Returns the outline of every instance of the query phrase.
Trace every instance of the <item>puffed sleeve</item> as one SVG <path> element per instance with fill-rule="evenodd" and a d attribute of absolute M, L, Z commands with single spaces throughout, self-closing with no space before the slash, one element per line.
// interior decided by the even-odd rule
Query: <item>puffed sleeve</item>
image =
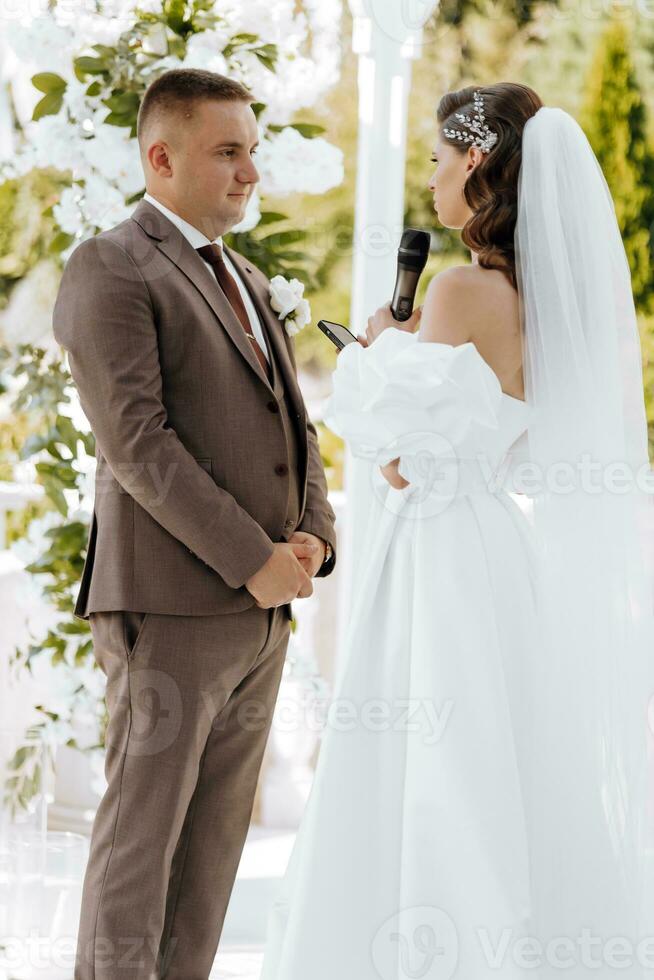
<path fill-rule="evenodd" d="M 456 456 L 458 448 L 475 425 L 497 429 L 502 390 L 499 380 L 471 342 L 456 346 L 441 343 L 419 342 L 418 336 L 392 327 L 384 331 L 367 349 L 357 343 L 349 344 L 340 352 L 333 378 L 333 391 L 328 401 L 324 418 L 326 424 L 346 441 L 355 456 L 368 459 L 382 466 L 400 456 L 399 473 L 414 486 L 427 481 L 434 464 L 445 457 Z"/>

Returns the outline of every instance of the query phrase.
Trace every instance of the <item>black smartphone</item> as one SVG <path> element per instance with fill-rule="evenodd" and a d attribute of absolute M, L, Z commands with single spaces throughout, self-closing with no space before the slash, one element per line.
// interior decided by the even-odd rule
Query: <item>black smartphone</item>
<path fill-rule="evenodd" d="M 359 343 L 356 337 L 351 331 L 341 324 L 324 320 L 319 320 L 317 326 L 340 351 L 348 344 L 354 342 Z"/>

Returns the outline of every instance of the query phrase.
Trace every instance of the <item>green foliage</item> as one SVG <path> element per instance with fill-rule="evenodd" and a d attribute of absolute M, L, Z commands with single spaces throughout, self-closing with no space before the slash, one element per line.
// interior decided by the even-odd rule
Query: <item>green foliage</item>
<path fill-rule="evenodd" d="M 40 738 L 42 726 L 38 724 L 29 727 L 25 733 L 26 741 L 7 762 L 6 766 L 9 773 L 4 782 L 3 806 L 14 820 L 19 809 L 27 810 L 31 801 L 41 788 L 43 775 L 42 769 L 43 751 L 44 744 L 46 749 L 46 762 L 52 767 L 54 761 L 51 745 L 46 741 L 42 742 Z"/>
<path fill-rule="evenodd" d="M 647 132 L 647 111 L 631 55 L 629 34 L 624 24 L 616 21 L 609 26 L 598 45 L 588 79 L 582 122 L 601 166 L 614 199 L 617 216 L 631 270 L 634 296 L 638 308 L 645 312 L 654 310 L 654 284 L 652 278 L 652 261 L 654 257 L 654 156 Z"/>
<path fill-rule="evenodd" d="M 307 244 L 309 236 L 305 229 L 290 227 L 288 216 L 279 212 L 262 212 L 261 220 L 255 229 L 249 232 L 229 233 L 224 236 L 225 243 L 249 259 L 270 278 L 276 275 L 282 275 L 288 278 L 296 277 L 304 281 L 308 288 L 314 288 L 319 281 L 319 272 L 307 255 Z M 267 230 L 270 225 L 279 225 L 280 227 L 272 231 Z"/>
<path fill-rule="evenodd" d="M 650 460 L 654 461 L 654 316 L 639 318 L 639 326 L 643 365 L 643 377 L 646 414 L 647 413 L 649 453 Z"/>
<path fill-rule="evenodd" d="M 188 39 L 197 33 L 217 26 L 222 20 L 221 14 L 215 12 L 213 0 L 164 0 L 161 12 L 136 12 L 139 18 L 131 28 L 122 34 L 114 47 L 98 44 L 90 46 L 89 53 L 75 58 L 74 67 L 76 77 L 82 82 L 88 82 L 87 95 L 99 97 L 109 111 L 103 121 L 107 124 L 129 129 L 132 137 L 136 136 L 136 125 L 139 106 L 147 85 L 157 77 L 156 62 L 172 54 L 183 59 Z M 258 35 L 242 33 L 233 37 L 223 52 L 226 58 L 235 57 L 244 52 L 251 52 L 271 72 L 275 70 L 279 54 L 276 45 L 262 42 Z M 53 107 L 58 90 L 51 91 L 43 98 L 51 100 L 40 113 L 59 111 Z"/>
<path fill-rule="evenodd" d="M 50 603 L 64 616 L 42 642 L 32 644 L 27 652 L 16 651 L 15 662 L 21 662 L 30 670 L 33 657 L 50 650 L 53 663 L 65 658 L 71 663 L 78 663 L 91 653 L 88 623 L 70 619 L 74 605 L 73 592 L 79 581 L 83 567 L 88 525 L 82 521 L 68 519 L 71 507 L 65 491 L 72 491 L 71 496 L 77 501 L 86 466 L 82 465 L 86 457 L 95 455 L 95 440 L 91 433 L 78 430 L 71 418 L 62 413 L 64 406 L 70 403 L 68 390 L 72 385 L 72 379 L 62 360 L 48 355 L 44 349 L 30 345 L 20 345 L 15 352 L 2 350 L 3 369 L 22 382 L 12 405 L 12 413 L 29 418 L 31 431 L 20 450 L 20 460 L 34 459 L 38 482 L 44 487 L 46 503 L 50 510 L 57 510 L 64 520 L 46 532 L 48 547 L 26 570 L 43 578 L 42 588 Z M 82 643 L 72 642 L 79 634 L 88 639 Z"/>
<path fill-rule="evenodd" d="M 32 83 L 38 90 L 45 93 L 44 97 L 37 103 L 33 112 L 32 120 L 37 120 L 47 115 L 55 115 L 60 111 L 63 105 L 63 99 L 67 86 L 66 81 L 57 74 L 49 72 L 37 73 L 32 78 Z"/>
<path fill-rule="evenodd" d="M 28 273 L 40 259 L 47 255 L 56 233 L 55 223 L 48 209 L 57 199 L 61 185 L 61 177 L 53 171 L 34 171 L 24 176 L 0 183 L 0 307 L 5 305 L 14 284 Z"/>

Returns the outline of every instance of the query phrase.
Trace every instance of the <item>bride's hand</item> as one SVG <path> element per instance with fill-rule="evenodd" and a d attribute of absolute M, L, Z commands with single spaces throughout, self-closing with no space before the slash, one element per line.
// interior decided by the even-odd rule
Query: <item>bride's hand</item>
<path fill-rule="evenodd" d="M 405 480 L 399 473 L 399 457 L 384 466 L 380 466 L 381 473 L 389 484 L 396 489 L 402 489 L 409 485 L 409 481 Z"/>
<path fill-rule="evenodd" d="M 368 319 L 368 325 L 366 331 L 366 337 L 369 345 L 383 332 L 391 326 L 409 333 L 415 333 L 419 325 L 422 312 L 422 306 L 417 308 L 408 320 L 404 321 L 399 321 L 394 318 L 390 308 L 390 302 L 377 310 L 375 314 Z"/>

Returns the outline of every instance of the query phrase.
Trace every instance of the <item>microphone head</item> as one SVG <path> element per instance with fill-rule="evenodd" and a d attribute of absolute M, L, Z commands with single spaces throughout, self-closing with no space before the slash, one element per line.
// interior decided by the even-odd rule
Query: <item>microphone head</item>
<path fill-rule="evenodd" d="M 431 240 L 429 233 L 417 229 L 409 228 L 403 232 L 398 252 L 398 265 L 421 274 L 424 269 L 429 255 Z"/>

